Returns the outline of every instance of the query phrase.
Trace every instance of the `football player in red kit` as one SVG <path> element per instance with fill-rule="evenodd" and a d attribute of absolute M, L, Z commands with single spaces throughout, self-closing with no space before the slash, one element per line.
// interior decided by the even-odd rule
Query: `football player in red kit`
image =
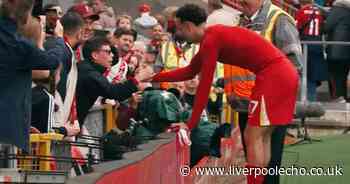
<path fill-rule="evenodd" d="M 171 125 L 176 127 L 192 129 L 197 126 L 201 114 L 207 103 L 210 90 L 217 61 L 226 64 L 238 66 L 249 70 L 256 75 L 256 85 L 253 90 L 249 107 L 249 116 L 248 125 L 244 133 L 247 147 L 247 168 L 262 168 L 267 166 L 270 159 L 270 142 L 272 131 L 275 126 L 285 126 L 292 120 L 296 101 L 298 82 L 298 75 L 295 68 L 283 53 L 266 40 L 250 30 L 238 27 L 227 27 L 222 25 L 218 25 L 205 28 L 205 24 L 207 15 L 204 9 L 192 4 L 187 4 L 179 9 L 176 14 L 176 24 L 177 34 L 192 43 L 200 43 L 200 48 L 197 54 L 192 60 L 190 64 L 186 67 L 164 73 L 160 73 L 153 77 L 152 81 L 159 82 L 168 82 L 183 81 L 191 79 L 200 73 L 200 82 L 195 100 L 191 117 L 187 123 L 178 123 Z M 262 184 L 264 179 L 262 175 L 256 176 L 248 175 L 248 184 Z"/>

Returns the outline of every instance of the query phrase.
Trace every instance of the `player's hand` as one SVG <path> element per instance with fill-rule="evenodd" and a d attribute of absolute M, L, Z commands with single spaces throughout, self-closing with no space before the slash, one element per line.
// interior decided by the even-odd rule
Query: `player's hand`
<path fill-rule="evenodd" d="M 181 129 L 189 130 L 188 126 L 186 126 L 188 125 L 182 122 L 178 122 L 180 123 L 175 123 L 171 124 L 170 129 L 171 132 L 176 132 L 180 130 Z"/>
<path fill-rule="evenodd" d="M 148 82 L 152 81 L 152 77 L 153 78 L 155 74 L 153 68 L 150 66 L 146 66 L 148 67 L 141 68 L 136 70 L 135 75 L 135 79 L 140 82 Z"/>
<path fill-rule="evenodd" d="M 147 78 L 145 78 L 139 82 L 152 82 L 153 79 L 156 74 L 153 74 L 153 75 Z"/>
<path fill-rule="evenodd" d="M 181 122 L 179 123 L 175 123 L 171 124 L 170 129 L 171 132 L 176 132 L 176 136 L 178 140 L 180 145 L 183 146 L 190 146 L 192 143 L 190 139 L 190 132 L 188 127 L 185 123 Z"/>

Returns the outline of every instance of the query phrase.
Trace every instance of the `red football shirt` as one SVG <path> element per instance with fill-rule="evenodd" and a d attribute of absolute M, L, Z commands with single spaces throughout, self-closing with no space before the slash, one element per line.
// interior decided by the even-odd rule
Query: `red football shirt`
<path fill-rule="evenodd" d="M 317 36 L 321 35 L 321 26 L 322 26 L 324 22 L 324 18 L 321 13 L 320 10 L 312 5 L 307 5 L 298 10 L 298 12 L 296 14 L 297 28 L 302 31 L 304 35 L 311 36 Z"/>
<path fill-rule="evenodd" d="M 256 33 L 247 29 L 239 27 L 230 27 L 221 25 L 218 25 L 207 28 L 203 39 L 200 44 L 200 48 L 198 52 L 187 67 L 181 68 L 168 72 L 160 73 L 153 78 L 153 81 L 160 82 L 170 82 L 183 81 L 191 79 L 197 74 L 201 72 L 201 79 L 198 87 L 191 118 L 188 123 L 188 127 L 191 129 L 195 127 L 199 121 L 201 114 L 207 103 L 210 90 L 216 66 L 216 62 L 219 61 L 225 64 L 233 65 L 250 70 L 258 77 L 267 68 L 275 70 L 275 71 L 280 69 L 278 63 L 288 61 L 285 55 L 266 40 Z M 274 80 L 274 78 L 270 78 L 267 80 Z"/>

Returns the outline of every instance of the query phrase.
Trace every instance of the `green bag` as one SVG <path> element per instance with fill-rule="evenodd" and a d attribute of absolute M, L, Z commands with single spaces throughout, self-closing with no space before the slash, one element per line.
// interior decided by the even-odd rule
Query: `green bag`
<path fill-rule="evenodd" d="M 154 133 L 153 133 L 142 125 L 141 125 L 137 127 L 135 131 L 134 135 L 141 143 L 145 143 L 149 140 L 154 139 L 155 137 Z"/>
<path fill-rule="evenodd" d="M 145 129 L 146 128 L 155 135 L 164 132 L 167 127 L 172 123 L 183 121 L 181 117 L 181 113 L 183 112 L 183 108 L 180 102 L 176 97 L 176 96 L 171 93 L 166 91 L 156 90 L 150 91 L 145 91 L 143 95 L 143 101 L 139 105 L 138 111 L 138 115 L 139 119 L 143 119 L 148 118 L 149 122 L 144 124 Z"/>

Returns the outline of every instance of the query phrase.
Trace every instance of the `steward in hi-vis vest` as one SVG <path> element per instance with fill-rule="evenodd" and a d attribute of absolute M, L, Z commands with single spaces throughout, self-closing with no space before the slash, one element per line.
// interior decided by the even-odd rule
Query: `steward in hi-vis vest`
<path fill-rule="evenodd" d="M 169 41 L 162 44 L 160 50 L 156 63 L 156 66 L 162 71 L 168 71 L 183 67 L 188 65 L 191 60 L 199 50 L 199 45 L 193 44 L 179 44 L 173 41 Z M 162 82 L 160 85 L 161 90 L 162 89 L 167 89 L 171 87 L 170 83 L 166 82 Z"/>

